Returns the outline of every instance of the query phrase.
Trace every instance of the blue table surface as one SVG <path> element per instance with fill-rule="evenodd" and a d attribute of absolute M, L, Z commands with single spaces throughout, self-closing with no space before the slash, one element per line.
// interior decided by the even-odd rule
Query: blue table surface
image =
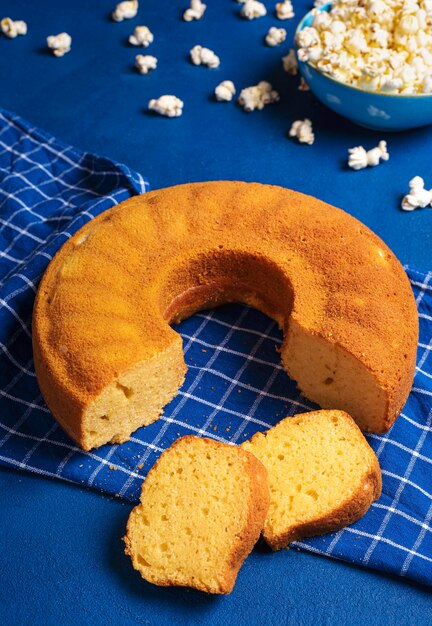
<path fill-rule="evenodd" d="M 209 0 L 206 15 L 201 22 L 185 23 L 180 19 L 188 0 L 175 3 L 168 0 L 148 0 L 141 3 L 139 18 L 115 25 L 108 17 L 115 3 L 110 0 L 62 2 L 51 0 L 0 0 L 0 15 L 28 21 L 29 35 L 13 40 L 0 37 L 0 105 L 25 117 L 73 145 L 117 159 L 142 172 L 155 188 L 186 182 L 216 179 L 236 179 L 277 184 L 315 195 L 350 212 L 372 228 L 393 249 L 402 262 L 425 270 L 432 267 L 432 213 L 429 208 L 406 214 L 399 209 L 401 196 L 407 192 L 409 178 L 419 174 L 432 186 L 430 155 L 431 127 L 402 134 L 375 133 L 355 126 L 322 107 L 311 94 L 297 91 L 297 81 L 282 72 L 280 59 L 290 45 L 268 49 L 262 40 L 270 25 L 286 26 L 290 43 L 296 23 L 311 6 L 303 0 L 294 3 L 297 17 L 281 24 L 273 17 L 273 1 L 266 0 L 269 15 L 252 23 L 238 18 L 240 6 L 232 0 Z M 360 624 L 432 624 L 432 603 L 429 590 L 389 576 L 292 550 L 269 554 L 256 549 L 244 564 L 232 596 L 214 598 L 186 589 L 159 589 L 142 581 L 123 552 L 121 540 L 131 504 L 74 486 L 2 469 L 0 473 L 0 624 L 214 624 Z M 234 103 L 216 103 L 212 96 L 214 87 L 223 79 L 232 79 L 238 89 L 268 79 L 281 94 L 281 102 L 247 115 Z M 141 51 L 127 45 L 127 38 L 137 24 L 147 24 L 156 36 L 147 53 L 157 56 L 160 66 L 150 76 L 141 76 L 133 69 L 134 55 Z M 382 138 L 388 140 L 390 162 L 358 173 L 346 168 L 347 148 L 361 144 L 370 149 Z M 169 120 L 146 112 L 148 99 L 170 92 L 185 100 L 183 117 Z M 286 137 L 292 120 L 311 117 L 317 137 L 313 146 L 299 145 Z M 222 59 L 217 71 L 191 65 L 187 51 L 198 42 L 215 50 Z M 58 60 L 46 51 L 45 37 L 65 30 L 73 36 L 72 52 Z"/>

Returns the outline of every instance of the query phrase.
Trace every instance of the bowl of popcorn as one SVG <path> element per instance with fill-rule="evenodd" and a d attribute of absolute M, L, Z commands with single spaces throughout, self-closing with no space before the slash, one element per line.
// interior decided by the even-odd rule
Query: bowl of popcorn
<path fill-rule="evenodd" d="M 377 130 L 400 131 L 432 124 L 432 0 L 335 0 L 309 12 L 298 25 L 295 36 L 296 52 L 300 72 L 317 98 L 334 111 L 360 125 Z"/>

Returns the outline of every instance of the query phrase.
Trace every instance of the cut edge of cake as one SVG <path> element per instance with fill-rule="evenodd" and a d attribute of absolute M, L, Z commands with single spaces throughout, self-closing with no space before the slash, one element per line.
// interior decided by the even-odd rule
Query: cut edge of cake
<path fill-rule="evenodd" d="M 274 427 L 263 433 L 257 433 L 249 440 L 243 443 L 241 447 L 256 455 L 267 468 L 270 491 L 270 505 L 268 515 L 263 530 L 263 537 L 272 550 L 278 550 L 287 547 L 289 543 L 305 538 L 339 530 L 353 523 L 362 517 L 369 509 L 372 503 L 380 497 L 382 486 L 381 470 L 376 456 L 353 419 L 345 411 L 333 410 L 321 410 L 285 418 Z M 351 441 L 362 451 L 364 463 L 355 488 L 344 500 L 333 507 L 329 506 L 320 513 L 308 520 L 286 523 L 284 529 L 273 530 L 269 521 L 274 511 L 280 504 L 281 499 L 275 491 L 275 472 L 268 459 L 263 458 L 265 454 L 265 441 L 268 436 L 272 437 L 288 425 L 295 425 L 305 421 L 316 420 L 315 428 L 319 428 L 318 419 L 328 417 L 331 423 L 332 419 L 342 420 L 347 428 L 346 432 L 352 437 Z M 279 460 L 279 466 L 275 468 L 283 475 L 283 460 Z M 273 451 L 273 458 L 269 460 L 275 462 L 276 451 Z M 323 456 L 318 461 L 324 466 Z M 312 487 L 309 491 L 317 493 Z"/>
<path fill-rule="evenodd" d="M 264 524 L 269 504 L 269 495 L 267 479 L 267 471 L 264 466 L 254 455 L 239 447 L 196 436 L 186 435 L 173 443 L 158 459 L 143 484 L 140 504 L 133 509 L 128 520 L 126 536 L 124 537 L 125 553 L 130 556 L 134 568 L 139 571 L 142 577 L 149 582 L 159 586 L 183 586 L 214 594 L 229 594 L 233 588 L 240 568 L 259 538 Z M 214 576 L 205 580 L 193 575 L 188 575 L 174 570 L 163 573 L 157 571 L 139 552 L 140 548 L 138 533 L 140 520 L 145 519 L 147 502 L 154 478 L 157 477 L 168 456 L 173 456 L 180 446 L 196 446 L 197 440 L 204 450 L 208 445 L 214 451 L 229 452 L 237 457 L 241 471 L 247 476 L 249 488 L 247 502 L 238 502 L 238 507 L 246 507 L 246 514 L 240 526 L 233 537 L 229 553 L 222 557 L 223 564 L 215 567 Z M 175 530 L 177 534 L 185 531 L 179 525 Z M 190 510 L 190 516 L 197 515 L 197 511 Z M 223 531 L 224 525 L 219 523 L 219 529 Z M 156 483 L 162 483 L 163 475 Z M 165 473 L 164 466 L 161 473 Z M 193 535 L 189 540 L 193 541 Z"/>

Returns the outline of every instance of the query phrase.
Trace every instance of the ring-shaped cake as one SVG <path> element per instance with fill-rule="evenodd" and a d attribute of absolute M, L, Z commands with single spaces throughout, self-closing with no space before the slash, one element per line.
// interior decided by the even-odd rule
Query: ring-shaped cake
<path fill-rule="evenodd" d="M 306 195 L 278 187 L 261 184 L 223 181 L 181 185 L 136 196 L 94 218 L 65 243 L 51 262 L 41 282 L 35 304 L 33 320 L 33 344 L 36 373 L 44 399 L 61 426 L 85 451 L 108 442 L 125 442 L 136 428 L 153 423 L 180 388 L 186 372 L 180 335 L 169 326 L 200 310 L 231 302 L 242 302 L 257 308 L 276 320 L 285 335 L 280 353 L 283 366 L 307 398 L 325 408 L 342 409 L 351 414 L 363 431 L 382 433 L 390 427 L 406 401 L 413 380 L 418 332 L 418 316 L 411 288 L 403 268 L 388 247 L 364 225 L 345 212 Z"/>

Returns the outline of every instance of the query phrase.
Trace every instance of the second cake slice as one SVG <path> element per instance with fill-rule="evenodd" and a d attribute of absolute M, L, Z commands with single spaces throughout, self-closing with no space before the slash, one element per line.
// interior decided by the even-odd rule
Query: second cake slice
<path fill-rule="evenodd" d="M 344 412 L 335 410 L 324 410 L 297 415 L 284 419 L 271 429 L 263 433 L 258 433 L 241 445 L 244 449 L 254 454 L 267 469 L 270 492 L 270 506 L 262 535 L 273 550 L 279 549 L 298 539 L 341 529 L 362 517 L 381 493 L 381 473 L 377 458 L 359 429 L 350 416 Z"/>

